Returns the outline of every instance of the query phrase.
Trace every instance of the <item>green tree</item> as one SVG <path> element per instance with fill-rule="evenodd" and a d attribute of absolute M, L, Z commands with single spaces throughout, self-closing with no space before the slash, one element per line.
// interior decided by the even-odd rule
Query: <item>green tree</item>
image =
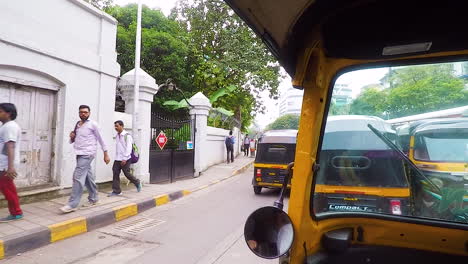
<path fill-rule="evenodd" d="M 369 88 L 361 94 L 351 103 L 349 114 L 366 115 L 377 116 L 381 117 L 386 107 L 386 95 L 384 91 L 381 91 L 375 88 Z"/>
<path fill-rule="evenodd" d="M 143 5 L 142 12 L 142 36 L 141 59 L 141 68 L 150 74 L 159 83 L 164 82 L 171 77 L 180 89 L 186 91 L 188 96 L 194 93 L 196 90 L 193 84 L 192 72 L 190 72 L 191 57 L 189 48 L 187 44 L 187 33 L 177 22 L 167 18 L 160 10 L 151 9 Z M 118 61 L 121 66 L 121 71 L 124 73 L 134 68 L 134 59 L 136 27 L 137 4 L 132 4 L 122 7 L 116 5 L 105 10 L 119 21 L 117 32 L 117 43 Z M 155 97 L 155 103 L 162 107 L 164 102 L 168 100 L 181 100 L 182 96 L 178 93 L 166 91 L 165 89 L 161 89 Z"/>
<path fill-rule="evenodd" d="M 329 114 L 330 115 L 345 115 L 349 114 L 350 110 L 350 106 L 349 104 L 343 105 L 337 105 L 332 101 L 330 105 Z"/>
<path fill-rule="evenodd" d="M 292 114 L 288 114 L 280 117 L 276 119 L 273 123 L 269 124 L 266 129 L 269 130 L 288 129 L 298 129 L 300 116 Z"/>
<path fill-rule="evenodd" d="M 386 108 L 390 118 L 394 118 L 411 115 L 440 110 L 468 104 L 468 93 L 464 89 L 464 82 L 452 74 L 452 64 L 442 64 L 438 65 L 433 65 L 409 67 L 405 67 L 394 71 L 392 78 L 395 88 L 389 90 L 386 104 Z"/>
<path fill-rule="evenodd" d="M 228 96 L 224 96 L 214 103 L 215 107 L 222 107 L 234 112 L 236 117 L 241 120 L 243 129 L 247 128 L 257 113 L 265 111 L 260 98 L 260 92 L 268 90 L 272 98 L 277 96 L 280 78 L 279 65 L 261 41 L 239 17 L 222 0 L 196 0 L 192 1 L 182 0 L 172 12 L 171 17 L 179 22 L 188 33 L 190 49 L 193 53 L 191 68 L 194 75 L 193 83 L 197 89 L 202 91 L 209 97 L 219 89 L 231 85 L 236 86 L 236 91 Z"/>
<path fill-rule="evenodd" d="M 224 96 L 213 102 L 213 107 L 220 108 L 233 112 L 235 117 L 242 121 L 242 129 L 245 131 L 252 121 L 256 114 L 265 110 L 261 100 L 260 93 L 265 90 L 269 91 L 271 97 L 277 97 L 277 90 L 280 80 L 279 65 L 260 40 L 230 8 L 222 0 L 198 0 L 192 1 L 182 0 L 176 7 L 169 18 L 165 17 L 161 11 L 142 6 L 142 37 L 141 68 L 150 74 L 160 83 L 172 78 L 177 85 L 188 97 L 200 91 L 210 98 L 223 88 L 234 86 L 237 90 Z M 109 7 L 105 10 L 118 20 L 117 44 L 118 60 L 123 73 L 131 70 L 134 66 L 134 57 L 137 5 L 131 4 L 124 7 L 114 6 Z M 161 89 L 155 97 L 155 103 L 158 109 L 173 109 L 175 104 L 164 106 L 164 102 L 171 101 L 181 102 L 183 98 L 180 94 Z"/>
<path fill-rule="evenodd" d="M 395 118 L 451 108 L 468 104 L 468 93 L 464 88 L 464 81 L 453 75 L 453 66 L 450 64 L 439 64 L 435 65 L 411 66 L 394 69 L 382 79 L 392 84 L 390 88 L 382 90 L 372 87 L 366 90 L 351 103 L 350 114 L 371 115 L 389 118 Z"/>

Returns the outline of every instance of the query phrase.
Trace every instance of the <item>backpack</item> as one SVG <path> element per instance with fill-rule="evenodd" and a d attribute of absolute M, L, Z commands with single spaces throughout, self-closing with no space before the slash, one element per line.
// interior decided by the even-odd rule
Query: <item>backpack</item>
<path fill-rule="evenodd" d="M 132 163 L 137 163 L 139 159 L 139 151 L 137 146 L 134 141 L 132 144 L 132 150 L 130 156 L 130 160 L 128 160 Z M 124 138 L 125 140 L 125 142 L 127 142 L 127 138 L 128 134 L 126 134 Z"/>
<path fill-rule="evenodd" d="M 228 136 L 227 138 L 226 136 L 225 143 L 226 147 L 229 147 L 234 145 L 234 137 L 232 136 Z"/>

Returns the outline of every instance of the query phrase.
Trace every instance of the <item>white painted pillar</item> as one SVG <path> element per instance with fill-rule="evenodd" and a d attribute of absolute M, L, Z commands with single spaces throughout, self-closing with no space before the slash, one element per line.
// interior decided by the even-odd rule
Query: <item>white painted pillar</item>
<path fill-rule="evenodd" d="M 194 106 L 190 110 L 190 114 L 193 121 L 194 119 L 195 129 L 195 133 L 194 168 L 194 177 L 198 177 L 205 166 L 206 162 L 203 158 L 203 151 L 210 151 L 205 148 L 206 144 L 207 126 L 209 112 L 211 109 L 211 104 L 208 98 L 200 92 L 199 92 L 189 99 L 190 104 Z"/>
<path fill-rule="evenodd" d="M 138 114 L 138 122 L 134 125 L 138 132 L 138 135 L 134 136 L 135 140 L 140 152 L 140 157 L 139 162 L 133 165 L 135 176 L 140 179 L 144 183 L 149 183 L 150 178 L 149 167 L 149 154 L 151 138 L 151 105 L 153 102 L 154 95 L 157 93 L 158 89 L 155 79 L 141 69 L 137 70 L 139 75 Z M 133 97 L 135 79 L 134 78 L 135 70 L 133 69 L 122 76 L 118 84 L 121 89 L 124 99 L 126 103 L 125 108 L 127 113 L 132 114 L 134 105 L 134 95 Z"/>

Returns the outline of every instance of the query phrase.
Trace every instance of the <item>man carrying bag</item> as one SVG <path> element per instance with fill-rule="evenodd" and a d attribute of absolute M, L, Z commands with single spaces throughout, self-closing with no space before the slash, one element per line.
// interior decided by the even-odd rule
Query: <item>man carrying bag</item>
<path fill-rule="evenodd" d="M 134 148 L 133 139 L 124 129 L 124 124 L 121 120 L 117 120 L 119 121 L 114 122 L 114 127 L 117 132 L 116 139 L 116 152 L 115 159 L 112 170 L 113 170 L 113 180 L 112 187 L 113 191 L 108 195 L 109 197 L 123 195 L 120 186 L 120 174 L 123 170 L 124 175 L 130 182 L 134 184 L 138 192 L 140 192 L 142 188 L 142 185 L 139 179 L 138 179 L 131 173 L 130 169 L 130 165 L 137 162 L 138 158 L 135 154 Z"/>

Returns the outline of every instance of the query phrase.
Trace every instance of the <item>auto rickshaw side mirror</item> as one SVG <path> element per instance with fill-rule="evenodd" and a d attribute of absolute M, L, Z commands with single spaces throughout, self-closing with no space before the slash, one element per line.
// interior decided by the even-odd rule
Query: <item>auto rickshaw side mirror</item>
<path fill-rule="evenodd" d="M 291 219 L 283 210 L 273 206 L 268 206 L 257 209 L 247 219 L 244 229 L 244 235 L 247 245 L 252 252 L 258 256 L 263 258 L 270 259 L 278 258 L 286 254 L 291 248 L 294 238 L 294 231 Z"/>

